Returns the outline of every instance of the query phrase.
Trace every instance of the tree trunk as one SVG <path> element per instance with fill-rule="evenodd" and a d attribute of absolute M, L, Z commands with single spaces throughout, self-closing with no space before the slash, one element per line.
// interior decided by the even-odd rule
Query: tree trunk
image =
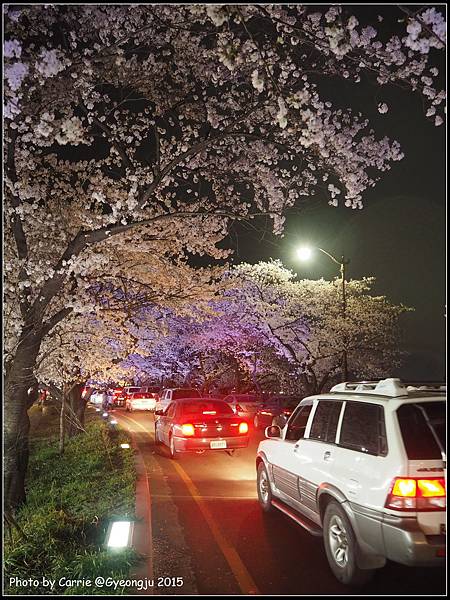
<path fill-rule="evenodd" d="M 85 414 L 85 409 L 88 401 L 91 394 L 86 394 L 83 399 L 82 394 L 85 385 L 84 383 L 77 383 L 72 385 L 68 395 L 69 405 L 69 421 L 67 431 L 69 437 L 72 437 L 78 434 L 84 430 Z"/>
<path fill-rule="evenodd" d="M 66 405 L 67 389 L 65 385 L 64 388 L 61 401 L 60 417 L 59 426 L 59 453 L 61 456 L 64 452 L 65 446 L 65 427 Z"/>
<path fill-rule="evenodd" d="M 4 497 L 5 509 L 13 511 L 26 501 L 25 480 L 29 457 L 29 433 L 30 423 L 27 411 L 33 399 L 33 395 L 28 395 L 28 389 L 36 384 L 33 370 L 40 346 L 41 340 L 40 336 L 33 330 L 24 328 L 15 356 L 9 367 L 5 378 L 4 407 Z"/>

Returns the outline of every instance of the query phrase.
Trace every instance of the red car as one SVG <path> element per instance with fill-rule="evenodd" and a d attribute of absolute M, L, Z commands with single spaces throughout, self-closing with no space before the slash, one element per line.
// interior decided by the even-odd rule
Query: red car
<path fill-rule="evenodd" d="M 155 433 L 155 443 L 168 446 L 171 458 L 176 458 L 179 453 L 189 451 L 201 452 L 215 450 L 224 450 L 232 455 L 236 449 L 247 447 L 249 442 L 249 426 L 247 421 L 236 415 L 230 405 L 223 401 L 215 399 L 193 399 L 174 400 L 165 410 L 156 410 Z"/>

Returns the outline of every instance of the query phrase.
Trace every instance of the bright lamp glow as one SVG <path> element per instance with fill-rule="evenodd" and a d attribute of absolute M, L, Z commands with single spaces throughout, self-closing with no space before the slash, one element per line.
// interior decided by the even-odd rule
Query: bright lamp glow
<path fill-rule="evenodd" d="M 109 531 L 109 534 L 107 540 L 107 548 L 124 548 L 130 546 L 131 521 L 116 521 L 111 524 Z"/>
<path fill-rule="evenodd" d="M 308 260 L 312 257 L 312 252 L 311 248 L 307 247 L 301 247 L 297 249 L 297 257 L 301 260 Z"/>
<path fill-rule="evenodd" d="M 117 420 L 113 419 L 110 421 L 111 426 L 112 425 L 116 425 L 118 422 Z"/>
<path fill-rule="evenodd" d="M 120 446 L 122 449 L 129 449 L 130 447 L 131 446 L 127 443 L 121 443 Z"/>

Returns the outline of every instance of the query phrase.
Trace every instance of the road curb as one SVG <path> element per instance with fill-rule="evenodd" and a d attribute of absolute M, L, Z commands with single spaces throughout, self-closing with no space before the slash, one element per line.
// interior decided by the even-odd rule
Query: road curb
<path fill-rule="evenodd" d="M 143 558 L 132 572 L 132 579 L 153 581 L 153 555 L 152 532 L 151 507 L 151 499 L 149 481 L 143 457 L 133 434 L 131 432 L 131 442 L 134 453 L 135 463 L 137 475 L 136 488 L 135 511 L 137 520 L 134 526 L 132 543 L 135 550 Z M 149 585 L 148 589 L 137 590 L 138 595 L 154 595 L 153 587 Z"/>

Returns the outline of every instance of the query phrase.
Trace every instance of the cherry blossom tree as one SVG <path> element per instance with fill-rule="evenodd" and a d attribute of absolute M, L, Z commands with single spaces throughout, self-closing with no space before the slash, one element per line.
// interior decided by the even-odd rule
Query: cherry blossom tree
<path fill-rule="evenodd" d="M 234 293 L 238 296 L 240 305 L 246 307 L 242 316 L 252 326 L 259 329 L 276 353 L 291 365 L 291 372 L 308 394 L 319 393 L 341 374 L 343 350 L 347 355 L 349 370 L 353 377 L 373 377 L 388 373 L 400 365 L 402 355 L 400 317 L 411 309 L 405 306 L 392 304 L 383 296 L 370 295 L 375 279 L 371 278 L 346 281 L 347 306 L 346 315 L 342 315 L 340 280 L 296 280 L 294 273 L 283 267 L 279 260 L 254 265 L 242 264 L 236 267 L 232 276 L 236 279 L 237 285 Z"/>
<path fill-rule="evenodd" d="M 263 214 L 271 217 L 275 232 L 281 232 L 286 208 L 324 188 L 334 205 L 340 196 L 348 207 L 361 208 L 363 193 L 403 155 L 397 142 L 376 135 L 365 116 L 334 106 L 321 95 L 317 77 L 342 77 L 357 82 L 365 72 L 381 85 L 399 84 L 421 94 L 428 104 L 427 115 L 440 125 L 444 95 L 435 84 L 438 74 L 429 57 L 445 45 L 445 24 L 441 11 L 430 7 L 405 16 L 405 32 L 382 41 L 374 27 L 362 25 L 340 7 L 221 5 L 10 5 L 5 6 L 5 207 L 6 335 L 8 343 L 5 384 L 5 461 L 6 505 L 15 506 L 23 501 L 28 448 L 27 390 L 34 381 L 36 362 L 44 338 L 70 314 L 92 311 L 92 302 L 85 302 L 95 278 L 111 277 L 140 286 L 158 257 L 200 254 L 226 259 L 228 252 L 218 245 L 226 235 L 231 221 Z M 139 248 L 144 258 L 141 263 L 127 262 L 127 248 Z"/>

